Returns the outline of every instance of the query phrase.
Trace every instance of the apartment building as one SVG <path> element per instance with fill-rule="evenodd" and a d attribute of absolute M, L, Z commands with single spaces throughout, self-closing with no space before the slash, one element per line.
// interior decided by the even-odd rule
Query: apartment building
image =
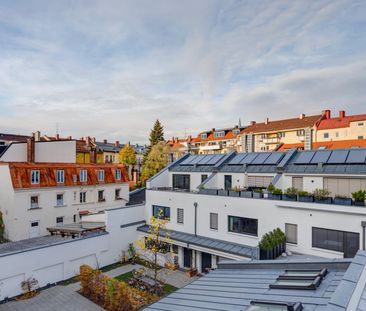
<path fill-rule="evenodd" d="M 11 143 L 0 156 L 0 208 L 2 212 L 5 225 L 5 234 L 7 239 L 15 241 L 48 234 L 47 228 L 67 224 L 79 222 L 82 215 L 101 212 L 108 208 L 118 208 L 126 205 L 129 199 L 129 181 L 127 172 L 123 165 L 111 164 L 79 164 L 75 162 L 76 144 L 75 140 L 36 141 L 31 137 L 27 142 Z"/>
<path fill-rule="evenodd" d="M 148 235 L 150 217 L 160 214 L 169 220 L 168 228 L 171 232 L 170 237 L 180 267 L 195 267 L 200 271 L 210 268 L 215 268 L 222 259 L 247 260 L 258 258 L 258 244 L 262 236 L 277 227 L 282 229 L 287 234 L 287 249 L 292 252 L 330 258 L 353 257 L 359 248 L 365 249 L 366 208 L 350 205 L 342 205 L 334 198 L 341 196 L 351 197 L 352 192 L 366 189 L 366 149 L 346 149 L 337 150 L 298 151 L 278 152 L 233 153 L 212 155 L 187 155 L 172 164 L 148 181 L 146 193 L 146 225 L 139 228 L 141 236 Z M 310 193 L 317 189 L 329 189 L 332 199 L 327 199 L 327 204 L 323 201 L 314 201 L 304 202 L 300 197 L 290 201 L 285 196 L 275 199 L 265 191 L 270 183 L 285 192 L 290 186 Z M 262 193 L 254 189 L 263 189 Z"/>

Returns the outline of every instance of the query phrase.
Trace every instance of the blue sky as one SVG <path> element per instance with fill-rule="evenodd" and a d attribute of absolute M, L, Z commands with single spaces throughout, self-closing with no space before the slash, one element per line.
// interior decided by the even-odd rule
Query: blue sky
<path fill-rule="evenodd" d="M 161 1 L 85 0 L 65 1 L 2 0 L 0 6 L 0 132 L 28 133 L 38 130 L 51 135 L 55 133 L 57 122 L 61 135 L 79 137 L 89 135 L 103 139 L 138 142 L 145 142 L 153 121 L 158 117 L 163 122 L 167 138 L 197 133 L 205 129 L 234 126 L 240 117 L 243 125 L 253 120 L 275 119 L 296 116 L 301 113 L 314 114 L 328 108 L 335 112 L 345 109 L 349 113 L 366 113 L 366 1 L 205 1 Z"/>

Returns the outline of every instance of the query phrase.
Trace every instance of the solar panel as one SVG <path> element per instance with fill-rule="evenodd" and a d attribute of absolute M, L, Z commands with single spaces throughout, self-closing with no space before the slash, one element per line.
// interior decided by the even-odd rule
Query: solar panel
<path fill-rule="evenodd" d="M 197 155 L 190 163 L 189 161 L 189 165 L 194 165 L 201 161 L 202 159 L 206 157 L 207 156 Z"/>
<path fill-rule="evenodd" d="M 310 162 L 312 164 L 323 163 L 327 163 L 328 160 L 331 154 L 331 151 L 327 150 L 323 151 L 316 151 L 314 156 L 312 158 Z"/>
<path fill-rule="evenodd" d="M 191 162 L 193 159 L 194 158 L 198 156 L 196 155 L 191 156 L 193 155 L 190 156 L 180 163 L 182 165 L 188 165 L 190 161 Z"/>
<path fill-rule="evenodd" d="M 240 164 L 240 162 L 249 154 L 243 153 L 241 154 L 239 154 L 235 155 L 235 156 L 228 164 L 232 165 L 236 165 Z"/>
<path fill-rule="evenodd" d="M 350 150 L 333 150 L 331 155 L 327 163 L 330 164 L 344 164 L 347 158 L 349 151 Z"/>
<path fill-rule="evenodd" d="M 264 162 L 264 164 L 273 164 L 273 165 L 278 163 L 282 158 L 285 155 L 282 153 L 271 153 L 271 154 Z"/>
<path fill-rule="evenodd" d="M 250 153 L 239 163 L 242 164 L 250 164 L 258 155 L 258 153 Z"/>
<path fill-rule="evenodd" d="M 257 164 L 255 165 L 262 164 L 263 164 L 265 160 L 269 157 L 271 153 L 269 152 L 264 152 L 260 154 L 250 163 L 253 164 Z"/>
<path fill-rule="evenodd" d="M 224 155 L 214 155 L 214 157 L 209 160 L 206 164 L 209 165 L 214 165 L 223 158 Z"/>
<path fill-rule="evenodd" d="M 203 165 L 210 161 L 214 156 L 215 155 L 205 155 L 207 156 L 202 156 L 202 159 L 196 164 L 200 165 Z"/>
<path fill-rule="evenodd" d="M 366 157 L 366 150 L 350 150 L 349 153 L 348 157 L 346 161 L 347 164 L 354 164 L 361 163 L 365 163 Z"/>
<path fill-rule="evenodd" d="M 315 153 L 315 151 L 309 151 L 305 152 L 301 152 L 297 159 L 296 158 L 295 164 L 309 164 Z"/>

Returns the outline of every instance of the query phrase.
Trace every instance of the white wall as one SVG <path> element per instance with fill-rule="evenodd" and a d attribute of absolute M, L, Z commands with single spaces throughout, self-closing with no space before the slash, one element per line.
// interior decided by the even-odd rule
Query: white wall
<path fill-rule="evenodd" d="M 26 162 L 27 160 L 27 144 L 25 143 L 12 143 L 0 159 L 0 161 L 9 162 L 13 161 L 14 162 Z"/>
<path fill-rule="evenodd" d="M 71 140 L 69 141 L 55 141 L 39 142 L 35 142 L 35 162 L 64 163 L 76 163 L 76 140 Z"/>

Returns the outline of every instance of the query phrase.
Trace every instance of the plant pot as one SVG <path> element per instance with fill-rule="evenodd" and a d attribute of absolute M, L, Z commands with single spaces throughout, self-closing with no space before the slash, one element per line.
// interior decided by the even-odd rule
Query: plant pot
<path fill-rule="evenodd" d="M 330 197 L 326 197 L 328 198 L 324 198 L 320 199 L 314 198 L 314 202 L 316 203 L 323 204 L 332 204 L 332 198 Z"/>
<path fill-rule="evenodd" d="M 200 189 L 199 192 L 201 194 L 213 195 L 217 195 L 217 189 Z"/>
<path fill-rule="evenodd" d="M 223 196 L 228 196 L 229 191 L 227 190 L 218 190 L 218 195 Z"/>
<path fill-rule="evenodd" d="M 191 269 L 187 271 L 186 274 L 188 277 L 192 277 L 196 275 L 197 275 L 197 269 Z"/>
<path fill-rule="evenodd" d="M 358 206 L 361 207 L 365 206 L 365 202 L 363 201 L 354 201 L 354 206 Z"/>
<path fill-rule="evenodd" d="M 253 194 L 253 198 L 259 199 L 263 198 L 263 193 L 255 192 L 251 193 Z"/>
<path fill-rule="evenodd" d="M 280 200 L 282 199 L 282 195 L 280 194 L 276 194 L 268 193 L 268 199 L 273 200 Z"/>
<path fill-rule="evenodd" d="M 300 196 L 299 194 L 298 199 L 298 201 L 301 202 L 314 202 L 314 197 L 312 196 Z"/>
<path fill-rule="evenodd" d="M 269 250 L 260 249 L 260 260 L 270 260 L 274 259 L 273 254 L 273 249 Z"/>
<path fill-rule="evenodd" d="M 282 196 L 282 200 L 287 201 L 297 201 L 297 196 L 290 196 L 285 194 Z"/>
<path fill-rule="evenodd" d="M 339 198 L 335 197 L 333 200 L 333 204 L 340 205 L 344 205 L 351 206 L 352 204 L 352 199 L 350 198 Z"/>
<path fill-rule="evenodd" d="M 240 193 L 240 197 L 248 198 L 252 198 L 253 196 L 253 192 L 251 191 L 241 191 Z"/>
<path fill-rule="evenodd" d="M 240 196 L 240 192 L 238 191 L 229 191 L 229 196 L 234 197 L 239 197 Z"/>

